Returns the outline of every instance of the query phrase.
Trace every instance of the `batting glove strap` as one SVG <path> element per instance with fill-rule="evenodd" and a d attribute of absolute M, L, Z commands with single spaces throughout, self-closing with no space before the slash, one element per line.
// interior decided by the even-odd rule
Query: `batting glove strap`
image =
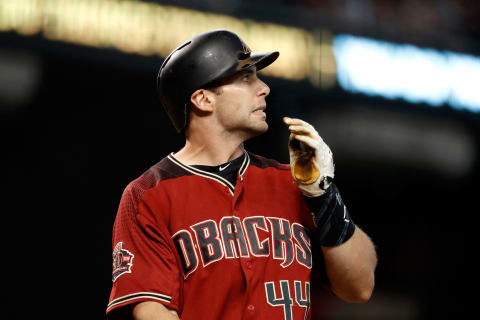
<path fill-rule="evenodd" d="M 312 197 L 304 196 L 308 206 L 313 216 L 314 223 L 317 228 L 314 237 L 318 244 L 329 247 L 333 246 L 337 246 L 349 240 L 355 230 L 355 226 L 335 184 L 331 183 L 329 187 L 323 195 L 316 197 Z"/>

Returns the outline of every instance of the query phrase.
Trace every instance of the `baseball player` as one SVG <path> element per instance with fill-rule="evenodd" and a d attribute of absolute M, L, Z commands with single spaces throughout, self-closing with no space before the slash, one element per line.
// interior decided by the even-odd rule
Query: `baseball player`
<path fill-rule="evenodd" d="M 196 36 L 176 48 L 164 61 L 158 73 L 157 86 L 161 102 L 178 132 L 185 135 L 186 143 L 182 149 L 167 156 L 127 186 L 122 196 L 113 230 L 113 285 L 107 309 L 108 316 L 123 315 L 136 319 L 310 319 L 312 306 L 310 297 L 313 254 L 322 256 L 324 264 L 316 267 L 325 271 L 328 286 L 335 295 L 347 301 L 362 302 L 369 299 L 373 289 L 376 258 L 374 246 L 367 235 L 354 224 L 335 184 L 333 159 L 329 148 L 311 125 L 299 119 L 283 118 L 290 133 L 290 164 L 283 164 L 246 151 L 243 142 L 267 131 L 266 102 L 270 89 L 257 75 L 258 71 L 274 62 L 279 52 L 253 53 L 238 35 L 226 30 L 214 30 Z"/>

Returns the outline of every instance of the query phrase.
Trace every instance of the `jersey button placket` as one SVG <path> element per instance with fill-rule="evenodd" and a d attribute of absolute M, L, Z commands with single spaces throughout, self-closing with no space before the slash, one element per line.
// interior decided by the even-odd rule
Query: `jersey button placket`
<path fill-rule="evenodd" d="M 247 306 L 247 310 L 252 313 L 255 311 L 255 306 L 251 304 Z"/>

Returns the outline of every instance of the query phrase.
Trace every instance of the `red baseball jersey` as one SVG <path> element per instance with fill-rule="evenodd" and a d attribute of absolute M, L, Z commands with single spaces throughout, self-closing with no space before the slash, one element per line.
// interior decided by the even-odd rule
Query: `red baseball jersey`
<path fill-rule="evenodd" d="M 107 311 L 141 301 L 155 301 L 177 311 L 181 319 L 310 319 L 310 281 L 312 266 L 312 250 L 309 236 L 314 227 L 312 217 L 303 196 L 291 176 L 290 166 L 246 152 L 235 186 L 221 176 L 181 163 L 171 154 L 152 167 L 141 176 L 129 184 L 123 193 L 113 230 L 113 285 Z"/>

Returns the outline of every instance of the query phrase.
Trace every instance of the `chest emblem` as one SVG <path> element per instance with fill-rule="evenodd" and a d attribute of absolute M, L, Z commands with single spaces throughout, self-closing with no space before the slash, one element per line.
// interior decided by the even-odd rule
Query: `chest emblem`
<path fill-rule="evenodd" d="M 182 260 L 185 280 L 191 274 L 197 270 L 199 266 L 204 268 L 223 259 L 262 258 L 271 259 L 283 268 L 287 268 L 294 263 L 301 265 L 310 270 L 312 266 L 312 256 L 309 232 L 305 227 L 297 222 L 291 222 L 287 219 L 276 217 L 252 216 L 241 219 L 235 216 L 224 216 L 218 222 L 211 219 L 199 222 L 177 232 L 171 237 Z"/>

